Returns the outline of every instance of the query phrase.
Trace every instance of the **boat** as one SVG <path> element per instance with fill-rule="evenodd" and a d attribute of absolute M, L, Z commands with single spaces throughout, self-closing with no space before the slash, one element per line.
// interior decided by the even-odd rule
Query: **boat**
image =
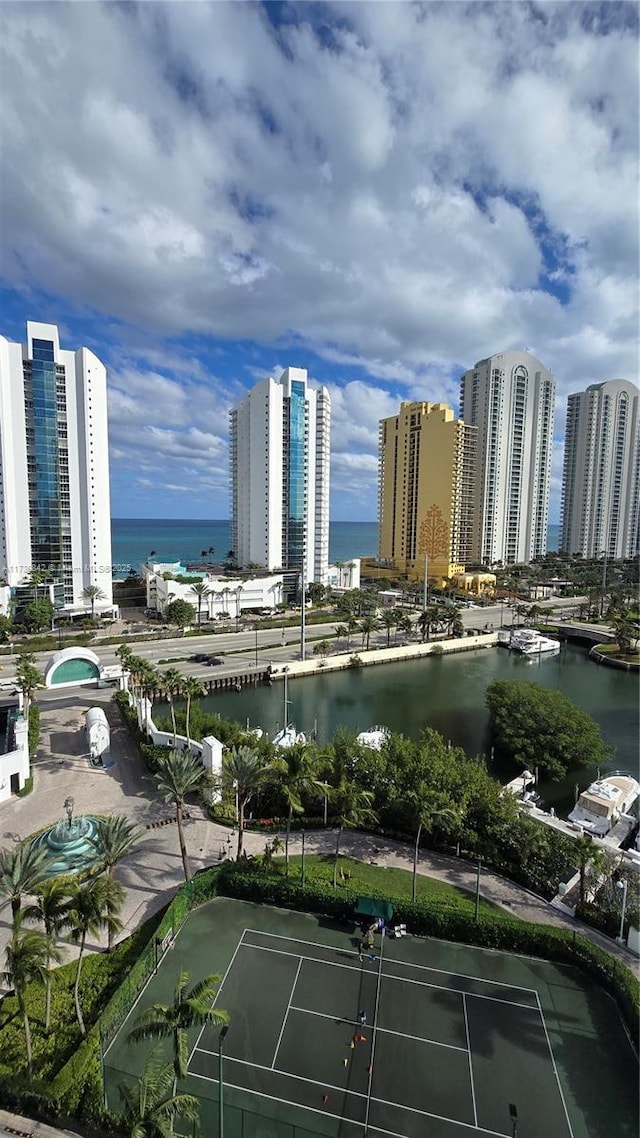
<path fill-rule="evenodd" d="M 288 748 L 296 744 L 302 744 L 306 743 L 306 735 L 302 732 L 298 732 L 295 724 L 289 723 L 275 735 L 272 741 L 274 745 L 283 748 Z"/>
<path fill-rule="evenodd" d="M 508 643 L 510 649 L 526 655 L 533 655 L 556 652 L 560 651 L 560 641 L 544 636 L 536 630 L 530 629 L 519 629 L 512 633 Z"/>
<path fill-rule="evenodd" d="M 580 794 L 578 801 L 568 817 L 568 821 L 581 829 L 597 836 L 604 836 L 610 833 L 619 822 L 628 822 L 630 828 L 637 821 L 629 812 L 640 796 L 640 783 L 633 777 L 623 772 L 617 772 L 604 778 L 599 778 Z"/>
<path fill-rule="evenodd" d="M 379 725 L 375 725 L 362 732 L 357 735 L 357 742 L 361 745 L 377 750 L 381 750 L 384 744 L 389 738 L 390 732 L 388 728 Z"/>

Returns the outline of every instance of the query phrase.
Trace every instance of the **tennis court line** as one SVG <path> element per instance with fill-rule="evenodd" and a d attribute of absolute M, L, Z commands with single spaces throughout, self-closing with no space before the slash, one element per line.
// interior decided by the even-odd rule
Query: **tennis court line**
<path fill-rule="evenodd" d="M 466 1000 L 464 993 L 462 998 L 463 1004 L 464 1021 L 468 1055 L 470 1079 L 475 1126 L 477 1127 L 477 1113 L 472 1064 L 472 1056 L 470 1044 Z"/>
<path fill-rule="evenodd" d="M 325 1086 L 340 1093 L 350 1095 L 363 1099 L 367 1097 L 364 1093 L 326 1083 L 287 1071 L 231 1056 L 225 1053 L 224 1063 L 235 1063 L 274 1074 L 283 1076 L 321 1088 Z M 217 1056 L 217 1051 L 213 1052 L 205 1048 L 198 1048 L 199 1053 L 213 1056 Z M 196 1077 L 205 1078 L 215 1083 L 219 1080 L 199 1075 Z M 236 1089 L 246 1090 L 244 1086 L 240 1086 Z M 300 1104 L 294 1104 L 299 1105 L 301 1109 L 308 1109 Z M 291 1100 L 279 1100 L 278 1101 L 288 1102 Z M 259 1094 L 262 1092 L 254 1092 Z"/>
<path fill-rule="evenodd" d="M 392 1029 L 383 1028 L 378 1026 L 377 1030 L 383 1034 L 388 1034 L 412 1040 L 416 1042 L 422 1042 L 451 1049 L 458 1050 L 466 1053 L 467 1048 L 451 1045 L 424 1037 L 416 1036 L 406 1032 L 399 1032 Z M 292 1005 L 290 1009 L 305 1014 L 309 1014 L 334 1021 L 354 1026 L 359 1026 L 359 1021 L 328 1014 Z"/>
<path fill-rule="evenodd" d="M 420 965 L 405 961 L 396 960 L 392 958 L 393 962 L 403 967 L 409 967 L 419 969 L 423 971 L 438 972 L 444 975 L 454 976 L 464 979 L 472 980 L 505 988 L 528 992 L 537 996 L 537 989 L 528 988 L 521 985 L 507 984 L 503 982 L 467 974 L 450 971 L 442 968 L 438 969 L 431 966 Z M 320 948 L 327 950 L 332 950 L 357 957 L 358 953 L 354 950 L 342 949 L 336 946 L 323 944 L 298 938 L 247 928 L 243 933 L 250 933 L 254 935 L 265 936 Z M 483 949 L 478 946 L 468 946 L 481 951 L 496 951 Z M 247 944 L 247 947 L 262 947 L 260 946 Z"/>
<path fill-rule="evenodd" d="M 385 981 L 393 981 L 412 984 L 433 989 L 437 991 L 448 992 L 458 995 L 464 995 L 463 990 L 447 987 L 426 981 L 416 980 L 409 977 L 389 974 L 384 974 Z M 535 1010 L 535 1005 L 527 1004 L 473 992 L 465 994 L 493 1002 L 505 1003 L 509 1006 L 525 1008 L 529 1010 Z M 357 966 L 303 956 L 302 959 L 324 966 L 340 968 L 359 973 L 361 970 Z M 258 951 L 290 956 L 298 959 L 300 954 L 281 949 L 270 948 L 245 942 L 242 947 Z M 428 971 L 440 971 L 444 976 L 448 974 L 440 970 L 432 970 Z M 467 977 L 482 982 L 480 978 Z M 506 988 L 513 987 L 509 985 L 502 985 Z M 393 960 L 394 964 L 403 963 Z M 294 940 L 294 938 L 281 938 L 283 939 Z M 517 989 L 519 990 L 530 991 L 527 989 Z M 373 970 L 369 973 L 373 975 Z"/>
<path fill-rule="evenodd" d="M 233 954 L 224 974 L 217 992 L 214 1002 L 212 1006 L 215 1006 L 227 978 L 230 972 L 238 952 L 243 942 L 244 935 L 247 930 L 245 929 L 239 939 Z M 187 1070 L 191 1062 L 193 1055 L 198 1047 L 201 1038 L 208 1024 L 205 1022 L 202 1026 L 195 1043 L 190 1053 L 187 1065 Z"/>
<path fill-rule="evenodd" d="M 510 1138 L 506 1133 L 495 1131 L 456 1119 L 428 1112 L 396 1102 L 379 1098 L 373 1096 L 372 1102 L 392 1107 L 401 1111 L 451 1123 L 457 1126 L 479 1133 L 488 1135 L 492 1138 Z M 310 1111 L 326 1116 L 330 1113 L 322 1110 L 240 1085 L 229 1083 L 234 1089 L 297 1108 L 303 1111 Z M 321 1091 L 324 1086 L 341 1094 L 366 1099 L 367 1095 L 355 1091 L 310 1079 L 279 1069 L 273 1069 L 273 1073 L 310 1084 L 317 1087 Z M 271 1068 L 262 1065 L 241 1060 L 225 1055 L 225 1063 L 237 1063 L 269 1072 Z M 406 1135 L 373 1125 L 368 1129 L 397 1138 L 406 1138 Z M 217 1079 L 194 1072 L 189 1072 L 190 1076 L 217 1084 Z M 332 1117 L 364 1128 L 365 1123 L 352 1119 L 346 1119 L 342 1116 L 330 1115 Z M 200 1048 L 200 1053 L 216 1056 L 218 1052 L 213 1052 Z"/>
<path fill-rule="evenodd" d="M 538 996 L 537 999 L 538 1008 L 552 1064 L 568 1128 L 570 1138 L 574 1138 L 573 1132 L 559 1076 L 552 1048 L 547 1029 L 546 1022 L 541 1004 Z"/>
<path fill-rule="evenodd" d="M 270 1068 L 274 1070 L 278 1052 L 284 1032 L 290 1008 L 300 972 L 303 963 L 304 957 L 300 956 L 298 965 L 291 990 L 277 1042 L 272 1063 Z"/>

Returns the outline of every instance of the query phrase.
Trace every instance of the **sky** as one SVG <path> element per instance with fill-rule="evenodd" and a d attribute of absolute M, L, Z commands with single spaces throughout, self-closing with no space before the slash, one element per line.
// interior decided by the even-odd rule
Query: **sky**
<path fill-rule="evenodd" d="M 307 368 L 312 382 L 328 385 L 332 400 L 331 518 L 375 520 L 377 506 L 377 435 L 379 418 L 396 414 L 401 400 L 444 400 L 457 409 L 460 374 L 481 358 L 509 348 L 527 348 L 555 374 L 557 391 L 551 522 L 559 519 L 566 395 L 612 377 L 638 380 L 638 13 L 636 4 L 463 3 L 71 3 L 0 4 L 0 334 L 24 341 L 27 318 L 59 324 L 62 348 L 90 347 L 107 366 L 113 517 L 229 517 L 228 410 L 257 380 L 291 365 Z"/>

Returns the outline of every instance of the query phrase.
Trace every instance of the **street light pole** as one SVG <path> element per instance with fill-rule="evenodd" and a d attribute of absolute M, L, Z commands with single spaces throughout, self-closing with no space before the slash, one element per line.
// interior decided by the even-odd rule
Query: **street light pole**
<path fill-rule="evenodd" d="M 225 1038 L 229 1029 L 228 1024 L 222 1027 L 219 1035 L 218 1046 L 219 1106 L 219 1133 L 218 1138 L 224 1138 L 224 1116 L 223 1093 L 223 1046 Z"/>
<path fill-rule="evenodd" d="M 619 935 L 617 939 L 619 943 L 624 944 L 624 926 L 626 910 L 627 896 L 628 882 L 626 878 L 624 878 L 617 883 L 617 888 L 622 888 L 622 905 Z"/>
<path fill-rule="evenodd" d="M 425 551 L 424 558 L 425 559 L 424 566 L 424 577 L 423 600 L 423 609 L 426 610 L 428 602 L 428 566 L 429 558 L 427 553 Z"/>

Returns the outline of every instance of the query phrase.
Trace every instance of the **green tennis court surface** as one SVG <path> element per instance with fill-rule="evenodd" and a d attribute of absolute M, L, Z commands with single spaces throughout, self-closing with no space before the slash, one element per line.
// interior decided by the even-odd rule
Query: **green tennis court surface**
<path fill-rule="evenodd" d="M 191 914 L 137 1008 L 169 997 L 178 971 L 186 966 L 195 978 L 215 970 L 224 975 L 217 1003 L 230 1013 L 230 1026 L 224 1042 L 224 1138 L 354 1138 L 392 1136 L 400 1138 L 462 1138 L 471 1134 L 511 1136 L 510 1104 L 517 1106 L 519 1138 L 589 1138 L 637 1134 L 633 1053 L 611 1002 L 602 993 L 590 991 L 577 973 L 539 961 L 413 938 L 394 940 L 376 938 L 375 960 L 358 959 L 357 934 L 310 916 L 220 898 Z M 194 1034 L 185 1089 L 201 1100 L 201 1133 L 218 1136 L 218 1028 L 206 1027 Z M 136 1016 L 136 1009 L 106 1055 L 105 1070 L 111 1106 L 118 1078 L 142 1065 L 144 1057 L 123 1039 Z M 595 1076 L 606 1101 L 594 1103 Z M 608 1017 L 608 1038 L 602 1041 L 603 1013 Z"/>

